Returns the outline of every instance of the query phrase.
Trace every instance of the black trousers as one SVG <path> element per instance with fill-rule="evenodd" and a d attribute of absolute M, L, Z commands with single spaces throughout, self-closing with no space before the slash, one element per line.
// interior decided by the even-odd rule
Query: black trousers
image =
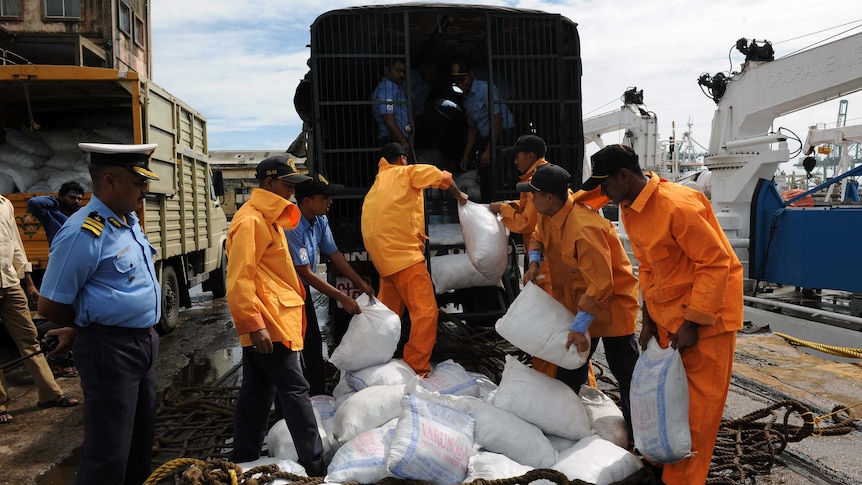
<path fill-rule="evenodd" d="M 306 330 L 304 340 L 304 347 L 302 351 L 303 374 L 308 382 L 310 395 L 313 396 L 325 394 L 325 362 L 323 356 L 322 338 L 311 292 L 309 285 L 305 285 L 306 296 L 305 300 Z"/>
<path fill-rule="evenodd" d="M 141 485 L 149 477 L 157 406 L 156 383 L 156 364 L 160 340 L 154 329 L 130 329 L 92 324 L 79 330 L 74 344 L 75 362 L 79 372 L 84 399 L 84 439 L 81 451 L 81 461 L 75 483 L 79 485 L 103 484 Z"/>
<path fill-rule="evenodd" d="M 309 476 L 324 476 L 323 448 L 308 391 L 308 384 L 301 371 L 298 352 L 289 349 L 279 342 L 275 342 L 272 354 L 259 353 L 250 347 L 243 347 L 242 370 L 242 383 L 235 406 L 233 451 L 229 460 L 237 463 L 252 461 L 259 458 L 268 427 L 270 409 L 277 394 L 280 401 L 282 414 L 296 447 L 299 464 L 303 466 Z"/>
<path fill-rule="evenodd" d="M 612 373 L 617 380 L 620 388 L 620 395 L 622 411 L 631 437 L 630 388 L 634 368 L 639 356 L 637 340 L 633 334 L 619 337 L 600 337 L 603 342 L 606 360 Z M 585 365 L 577 369 L 569 370 L 558 367 L 556 378 L 578 392 L 583 384 L 587 384 L 589 368 Z M 591 338 L 590 360 L 592 357 L 598 344 L 599 338 Z"/>

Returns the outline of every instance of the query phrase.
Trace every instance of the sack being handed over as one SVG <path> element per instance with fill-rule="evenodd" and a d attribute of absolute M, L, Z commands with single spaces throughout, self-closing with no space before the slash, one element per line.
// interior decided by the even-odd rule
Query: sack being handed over
<path fill-rule="evenodd" d="M 339 369 L 347 371 L 357 371 L 369 367 L 386 363 L 393 357 L 401 334 L 401 326 L 400 317 L 378 300 L 366 294 L 362 294 L 357 300 L 361 313 L 353 316 L 350 321 L 348 328 L 340 343 L 328 360 Z"/>
<path fill-rule="evenodd" d="M 529 354 L 569 370 L 579 368 L 585 364 L 589 356 L 589 351 L 577 352 L 577 345 L 572 345 L 567 351 L 566 346 L 569 329 L 574 319 L 574 315 L 560 303 L 538 286 L 531 282 L 526 285 L 513 302 L 507 311 L 497 322 L 495 326 L 497 333 L 520 349 Z M 590 338 L 587 332 L 588 342 Z"/>
<path fill-rule="evenodd" d="M 631 384 L 630 399 L 634 444 L 643 456 L 654 462 L 665 464 L 675 463 L 691 455 L 691 438 L 689 424 L 689 400 L 687 378 L 679 352 L 671 347 L 662 350 L 654 337 L 636 363 Z"/>
<path fill-rule="evenodd" d="M 469 201 L 464 205 L 459 205 L 458 213 L 464 238 L 465 247 L 470 260 L 477 271 L 493 282 L 499 281 L 505 271 L 507 263 L 508 241 L 508 231 L 495 214 L 491 212 L 487 204 L 479 204 Z"/>

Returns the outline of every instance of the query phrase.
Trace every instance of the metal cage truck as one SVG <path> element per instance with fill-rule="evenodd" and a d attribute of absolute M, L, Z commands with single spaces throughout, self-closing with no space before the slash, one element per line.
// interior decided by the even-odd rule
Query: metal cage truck
<path fill-rule="evenodd" d="M 469 133 L 465 93 L 455 88 L 450 78 L 454 63 L 468 64 L 478 86 L 486 86 L 487 104 L 481 108 L 492 120 L 496 111 L 504 110 L 508 119 L 499 130 L 491 129 L 485 138 L 491 155 L 490 191 L 480 195 L 486 201 L 518 199 L 515 187 L 518 174 L 512 162 L 501 160 L 500 149 L 512 145 L 521 134 L 537 134 L 548 144 L 547 160 L 568 169 L 576 186 L 580 185 L 584 145 L 582 122 L 580 47 L 576 24 L 561 15 L 532 10 L 468 5 L 411 3 L 400 5 L 363 6 L 330 11 L 318 17 L 311 27 L 309 72 L 296 90 L 295 104 L 304 124 L 309 169 L 323 173 L 332 181 L 347 185 L 343 195 L 337 196 L 328 218 L 338 246 L 358 272 L 376 285 L 378 277 L 364 250 L 360 227 L 362 201 L 375 179 L 382 140 L 373 112 L 372 92 L 395 61 L 403 62 L 403 79 L 399 87 L 405 98 L 391 103 L 407 110 L 407 122 L 403 132 L 409 139 L 411 159 L 433 164 L 454 174 L 460 188 L 472 170 L 460 168 Z M 441 308 L 453 303 L 466 313 L 475 310 L 494 322 L 518 291 L 517 252 L 523 253 L 523 246 L 513 242 L 510 266 L 502 290 L 494 287 L 457 290 L 438 297 Z M 456 202 L 438 190 L 425 193 L 430 253 L 461 249 L 435 243 L 435 228 L 456 222 Z M 327 276 L 333 285 L 354 296 L 355 288 L 330 267 Z M 330 315 L 336 326 L 345 315 L 331 306 Z M 495 88 L 499 96 L 490 95 Z"/>
<path fill-rule="evenodd" d="M 217 197 L 222 180 L 213 178 L 208 159 L 206 121 L 202 115 L 155 84 L 136 73 L 103 68 L 45 65 L 0 66 L 0 124 L 3 136 L 0 151 L 2 193 L 14 202 L 16 218 L 27 255 L 34 267 L 34 278 L 38 281 L 46 266 L 49 253 L 45 232 L 27 208 L 27 200 L 37 195 L 55 194 L 62 183 L 72 180 L 81 182 L 89 198 L 90 179 L 77 142 L 128 143 L 158 143 L 149 166 L 161 179 L 151 182 L 140 218 L 149 241 L 157 250 L 155 265 L 162 288 L 163 306 L 159 328 L 162 333 L 170 332 L 178 323 L 180 306 L 191 307 L 189 289 L 200 283 L 216 297 L 224 297 L 226 290 L 226 258 L 224 250 L 227 222 Z"/>

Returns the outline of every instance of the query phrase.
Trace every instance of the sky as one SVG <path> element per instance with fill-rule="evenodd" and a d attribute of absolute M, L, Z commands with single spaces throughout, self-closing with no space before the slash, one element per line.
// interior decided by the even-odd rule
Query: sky
<path fill-rule="evenodd" d="M 474 1 L 470 3 L 535 9 L 563 15 L 578 24 L 583 66 L 582 88 L 585 118 L 618 109 L 623 91 L 632 86 L 644 91 L 644 104 L 657 115 L 659 134 L 665 140 L 671 135 L 671 122 L 675 122 L 677 139 L 691 121 L 693 140 L 708 147 L 715 103 L 701 92 L 696 80 L 703 73 L 738 71 L 745 57 L 733 48 L 738 38 L 772 41 L 776 59 L 834 36 L 838 38 L 862 31 L 862 19 L 857 0 L 830 0 L 828 9 L 818 2 L 788 2 L 784 0 L 728 0 L 718 3 L 695 0 L 646 1 L 642 0 Z M 209 150 L 285 150 L 299 133 L 302 125 L 293 107 L 294 90 L 307 69 L 311 25 L 316 17 L 327 11 L 356 5 L 404 3 L 395 1 L 388 2 L 331 0 L 326 2 L 286 0 L 152 0 L 153 80 L 208 117 Z M 787 127 L 804 140 L 810 125 L 835 126 L 840 99 L 848 99 L 847 125 L 862 124 L 862 93 L 856 93 L 778 118 L 772 129 Z M 606 144 L 622 141 L 622 132 L 602 136 Z M 793 141 L 789 146 L 792 153 L 796 147 Z"/>

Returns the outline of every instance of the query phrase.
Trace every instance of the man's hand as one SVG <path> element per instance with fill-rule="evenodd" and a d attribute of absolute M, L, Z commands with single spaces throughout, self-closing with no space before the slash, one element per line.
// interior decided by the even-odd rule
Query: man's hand
<path fill-rule="evenodd" d="M 539 270 L 539 263 L 530 262 L 528 269 L 524 274 L 524 283 L 531 282 L 536 283 L 536 278 L 538 274 Z"/>
<path fill-rule="evenodd" d="M 264 328 L 257 331 L 252 332 L 249 334 L 252 344 L 252 349 L 260 353 L 267 354 L 271 354 L 273 351 L 273 344 L 267 329 Z"/>
<path fill-rule="evenodd" d="M 649 341 L 653 338 L 657 338 L 657 328 L 655 322 L 653 321 L 645 306 L 643 312 L 641 333 L 638 340 L 642 350 L 646 350 Z"/>
<path fill-rule="evenodd" d="M 674 336 L 671 343 L 672 347 L 678 350 L 681 355 L 686 348 L 694 347 L 697 343 L 699 338 L 698 333 L 698 325 L 694 322 L 685 319 L 682 325 Z"/>
<path fill-rule="evenodd" d="M 481 167 L 485 168 L 489 166 L 491 162 L 490 145 L 488 145 L 482 153 L 479 160 L 479 163 Z"/>
<path fill-rule="evenodd" d="M 25 278 L 21 284 L 24 291 L 28 299 L 29 305 L 37 305 L 40 295 L 40 294 L 37 288 L 33 282 L 31 278 Z"/>
<path fill-rule="evenodd" d="M 466 204 L 469 200 L 469 196 L 465 193 L 463 191 L 459 191 L 458 195 L 456 197 L 458 204 L 462 206 Z"/>
<path fill-rule="evenodd" d="M 58 339 L 58 344 L 56 348 L 47 355 L 51 356 L 58 355 L 67 349 L 75 339 L 77 332 L 77 327 L 61 327 L 54 329 L 48 330 L 45 335 L 48 336 L 56 336 Z"/>
<path fill-rule="evenodd" d="M 343 307 L 346 312 L 352 315 L 361 313 L 360 307 L 356 301 L 345 294 L 341 294 L 344 296 L 339 298 L 339 300 Z"/>
<path fill-rule="evenodd" d="M 567 338 L 566 349 L 567 351 L 574 344 L 576 344 L 578 352 L 584 352 L 589 351 L 591 342 L 588 340 L 584 334 L 571 330 L 569 330 Z"/>
<path fill-rule="evenodd" d="M 462 172 L 463 171 L 466 173 L 469 161 L 469 158 L 466 156 L 461 159 L 461 160 L 459 165 Z"/>
<path fill-rule="evenodd" d="M 501 207 L 505 204 L 511 204 L 511 201 L 500 201 L 496 202 L 492 202 L 489 204 L 489 208 L 491 212 L 495 214 L 499 214 L 501 211 Z"/>
<path fill-rule="evenodd" d="M 371 285 L 366 282 L 367 281 L 362 280 L 359 286 L 360 290 L 364 293 L 368 295 L 373 297 L 377 295 L 376 294 L 375 291 Z"/>

